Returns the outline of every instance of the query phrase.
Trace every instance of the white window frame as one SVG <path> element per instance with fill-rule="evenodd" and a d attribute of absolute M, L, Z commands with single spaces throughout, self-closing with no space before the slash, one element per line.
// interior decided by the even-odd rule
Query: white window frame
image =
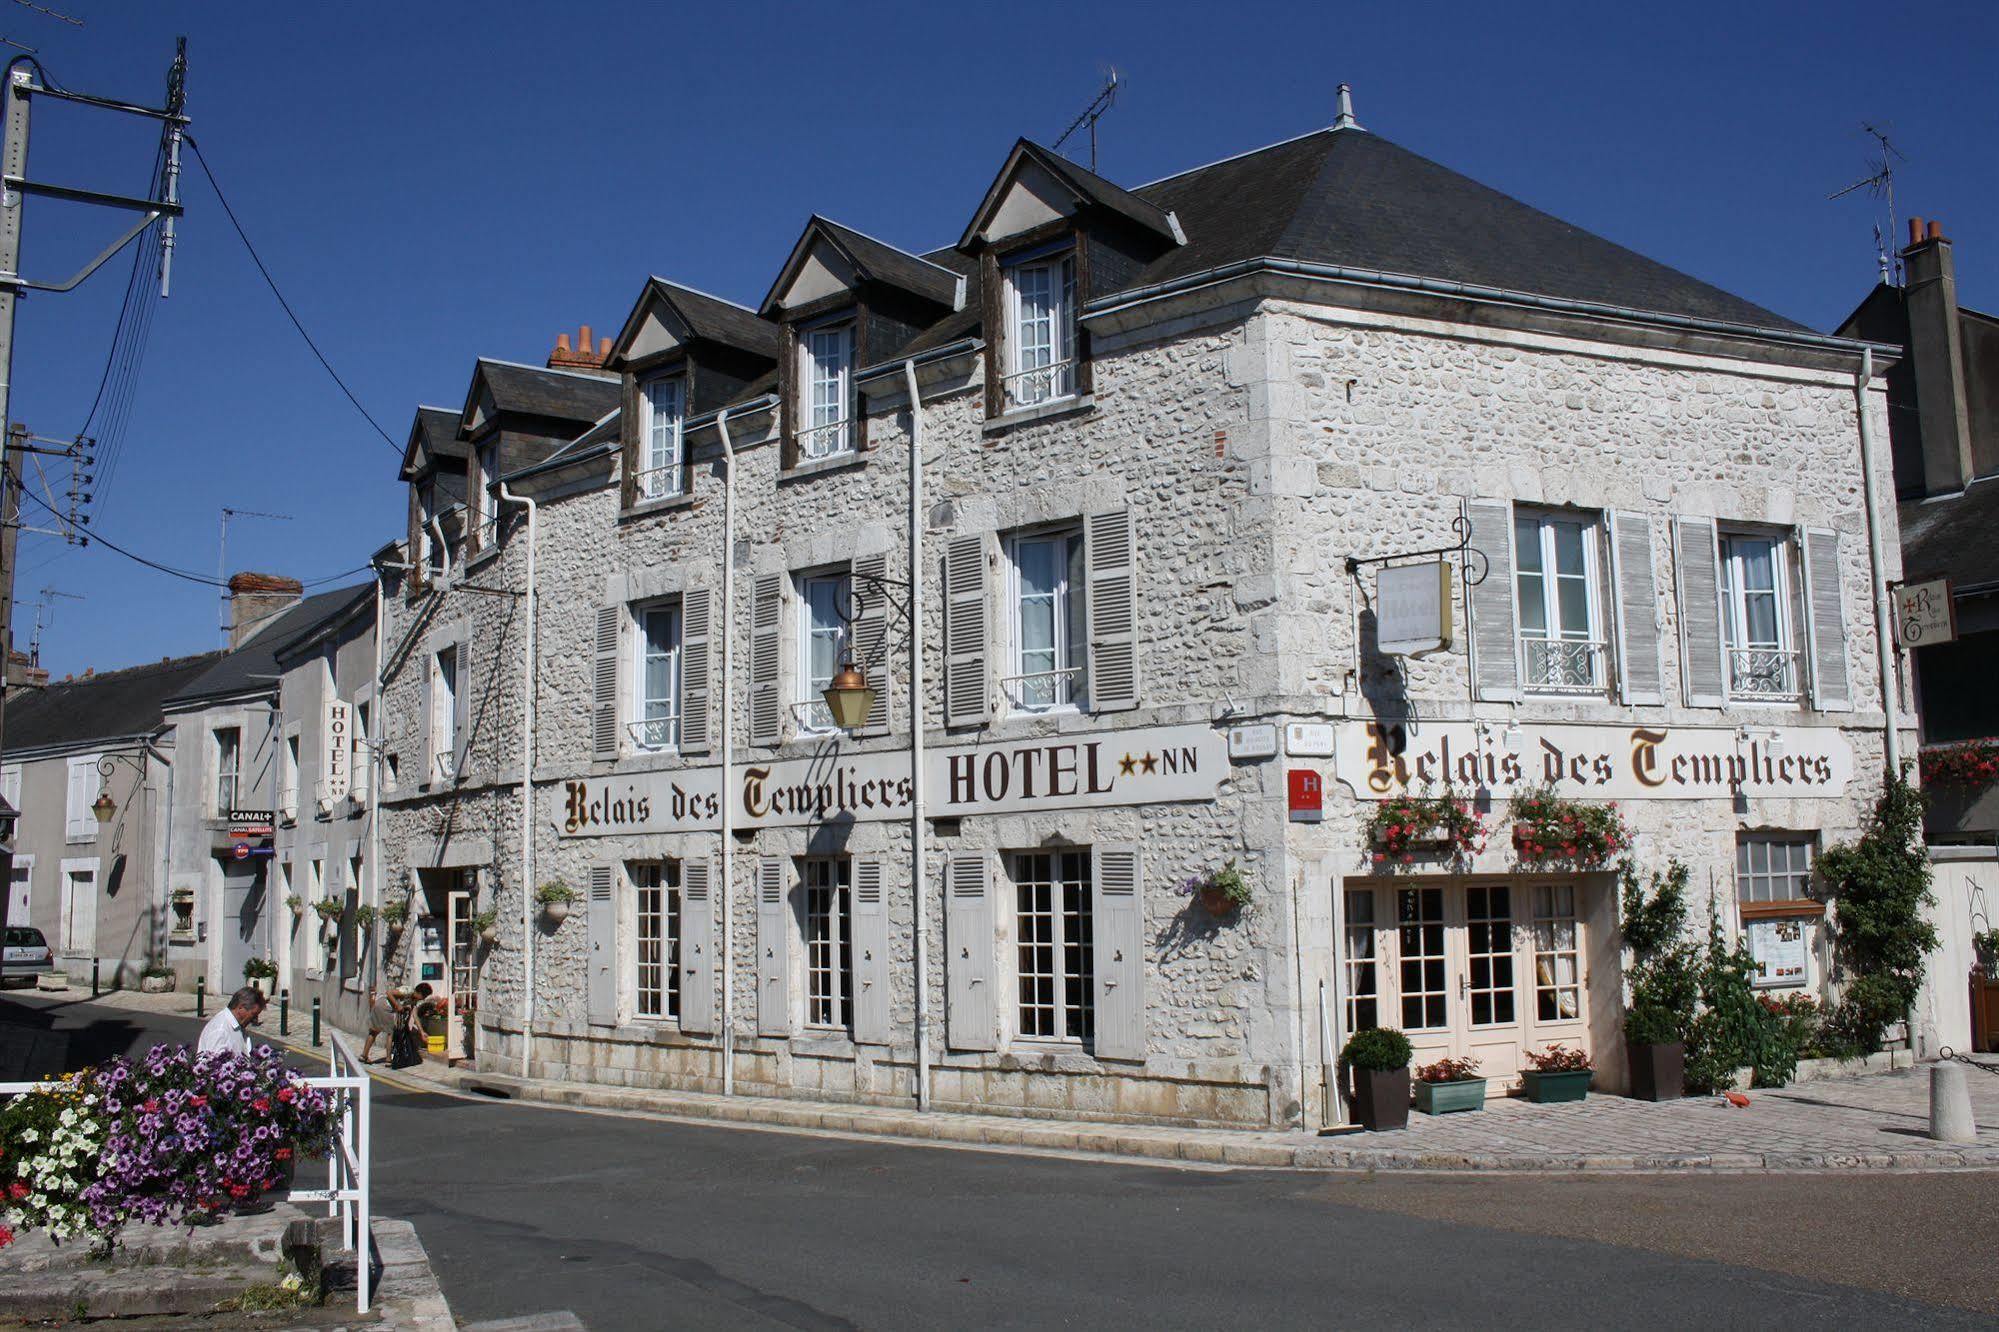
<path fill-rule="evenodd" d="M 448 780 L 456 775 L 456 693 L 465 683 L 457 679 L 457 646 L 454 642 L 430 653 L 431 725 L 431 780 Z"/>
<path fill-rule="evenodd" d="M 1522 689 L 1531 694 L 1598 695 L 1608 689 L 1608 645 L 1606 636 L 1603 573 L 1603 526 L 1601 515 L 1519 508 L 1514 511 L 1514 596 L 1524 605 L 1521 579 L 1531 576 L 1539 579 L 1546 633 L 1530 634 L 1521 615 L 1516 647 Z M 1581 638 L 1561 625 L 1559 586 L 1568 575 L 1556 574 L 1556 532 L 1565 527 L 1581 532 L 1587 625 Z M 1532 646 L 1559 642 L 1570 662 L 1561 682 L 1549 683 L 1530 669 Z M 1520 525 L 1534 523 L 1540 569 L 1529 575 L 1520 558 Z M 1578 657 L 1588 673 L 1573 669 Z"/>
<path fill-rule="evenodd" d="M 852 881 L 854 864 L 848 855 L 802 857 L 799 863 L 800 890 L 805 919 L 806 1027 L 821 1031 L 852 1032 L 856 996 L 853 963 Z"/>
<path fill-rule="evenodd" d="M 280 819 L 295 822 L 298 818 L 302 776 L 302 758 L 303 748 L 301 727 L 296 724 L 285 731 L 280 744 L 280 773 L 277 814 Z"/>
<path fill-rule="evenodd" d="M 836 612 L 831 630 L 814 622 L 811 598 L 814 587 L 832 584 L 836 607 L 847 605 L 852 585 L 851 572 L 847 567 L 831 567 L 797 574 L 795 581 L 798 619 L 796 676 L 799 695 L 794 711 L 802 734 L 831 734 L 838 729 L 821 695 L 832 677 L 816 677 L 812 657 L 815 642 L 830 636 L 833 647 L 833 672 L 837 673 L 845 653 L 851 653 L 850 628 Z"/>
<path fill-rule="evenodd" d="M 1345 888 L 1342 957 L 1344 976 L 1345 1032 L 1350 1036 L 1356 1031 L 1380 1026 L 1382 1004 L 1388 1001 L 1381 982 L 1380 962 L 1382 954 L 1378 896 L 1374 887 L 1362 888 Z M 1372 1007 L 1372 1019 L 1363 1026 L 1361 1008 L 1364 1002 Z M 1364 904 L 1364 912 L 1355 909 Z"/>
<path fill-rule="evenodd" d="M 632 719 L 627 728 L 636 751 L 652 753 L 677 752 L 680 741 L 680 730 L 684 713 L 685 625 L 683 608 L 679 597 L 632 605 L 630 612 L 634 627 L 630 709 Z M 666 713 L 659 717 L 649 716 L 649 709 L 656 700 L 647 697 L 647 668 L 652 649 L 647 620 L 654 615 L 671 616 L 673 646 L 665 653 L 670 675 L 670 687 Z"/>
<path fill-rule="evenodd" d="M 640 384 L 639 395 L 644 426 L 639 437 L 638 459 L 640 464 L 635 480 L 634 499 L 640 503 L 677 497 L 684 492 L 684 425 L 687 411 L 685 374 L 677 371 L 648 378 Z M 663 410 L 661 399 L 671 389 L 671 410 Z"/>
<path fill-rule="evenodd" d="M 324 857 L 308 857 L 305 863 L 307 868 L 305 890 L 301 895 L 307 926 L 305 933 L 307 950 L 306 969 L 309 978 L 318 978 L 325 974 L 327 957 L 325 922 L 318 915 L 315 904 L 325 897 Z"/>
<path fill-rule="evenodd" d="M 1016 945 L 1011 949 L 1015 995 L 1013 1025 L 1020 1041 L 1072 1046 L 1091 1044 L 1095 1033 L 1095 1000 L 1093 848 L 1062 846 L 1008 852 L 1004 861 L 1013 899 L 1008 905 Z M 1044 1004 L 1027 993 L 1030 976 L 1020 972 L 1028 948 L 1045 949 L 1054 982 L 1050 1003 Z M 1038 884 L 1048 887 L 1048 911 L 1023 911 L 1023 891 Z M 1030 939 L 1026 921 L 1029 916 L 1049 921 L 1048 939 Z M 1030 1010 L 1046 1010 L 1052 1033 L 1038 1030 L 1044 1023 L 1028 1020 Z M 1074 891 L 1078 923 L 1072 926 L 1066 895 Z M 1040 868 L 1028 862 L 1047 860 L 1047 877 L 1029 873 Z M 1072 1004 L 1068 993 L 1074 985 L 1081 1000 Z M 1088 938 L 1071 937 L 1083 934 L 1086 923 Z"/>
<path fill-rule="evenodd" d="M 239 724 L 212 726 L 208 733 L 208 746 L 212 778 L 209 791 L 216 817 L 225 818 L 230 809 L 240 806 L 242 798 L 242 765 L 244 728 Z M 235 735 L 235 756 L 233 765 L 225 767 L 221 737 L 226 731 Z M 229 782 L 229 799 L 224 800 L 223 782 L 226 774 Z"/>
<path fill-rule="evenodd" d="M 351 705 L 352 725 L 350 755 L 350 799 L 356 804 L 365 804 L 371 792 L 372 776 L 373 737 L 370 730 L 373 714 L 373 698 L 356 698 Z"/>
<path fill-rule="evenodd" d="M 632 903 L 632 955 L 630 975 L 633 1015 L 638 1021 L 677 1025 L 681 1011 L 680 964 L 683 913 L 681 861 L 666 858 L 625 863 L 624 872 Z M 652 1006 L 648 1006 L 648 987 L 642 982 L 647 964 L 644 950 L 647 943 L 646 916 L 657 915 L 657 936 L 649 941 L 657 945 L 658 955 L 652 964 L 658 973 Z M 643 907 L 646 893 L 658 893 L 658 911 L 648 913 Z"/>
<path fill-rule="evenodd" d="M 798 331 L 800 424 L 798 441 L 800 462 L 820 461 L 850 454 L 855 450 L 853 373 L 856 353 L 856 323 L 849 317 L 837 321 L 803 328 Z M 839 351 L 835 358 L 819 354 L 822 341 Z"/>
<path fill-rule="evenodd" d="M 1735 890 L 1738 906 L 1759 907 L 1795 905 L 1806 911 L 1817 913 L 1823 907 L 1809 892 L 1819 860 L 1816 839 L 1808 833 L 1766 831 L 1738 834 Z M 1787 884 L 1797 890 L 1785 896 L 1756 896 L 1758 884 L 1768 889 Z M 1771 851 L 1780 846 L 1785 848 L 1786 868 L 1781 871 L 1771 869 Z M 1791 868 L 1791 851 L 1803 850 L 1803 870 Z M 1763 847 L 1762 868 L 1756 868 L 1753 847 Z"/>
<path fill-rule="evenodd" d="M 102 776 L 96 771 L 101 755 L 94 753 L 69 757 L 65 770 L 65 841 L 71 843 L 91 842 L 96 840 L 99 831 L 93 807 L 97 795 L 102 788 Z M 79 784 L 76 774 L 86 768 L 90 774 Z"/>
<path fill-rule="evenodd" d="M 1796 631 L 1796 580 L 1798 564 L 1789 534 L 1723 528 L 1717 531 L 1718 580 L 1725 665 L 1724 687 L 1731 702 L 1797 704 L 1804 696 L 1803 662 Z M 1748 598 L 1753 592 L 1745 586 L 1746 547 L 1753 543 L 1769 545 L 1771 557 L 1772 593 L 1777 630 L 1776 642 L 1767 644 L 1741 641 L 1748 622 Z"/>
<path fill-rule="evenodd" d="M 18 763 L 0 765 L 0 799 L 4 799 L 17 815 L 23 812 L 21 808 L 23 776 L 23 766 Z"/>
<path fill-rule="evenodd" d="M 98 857 L 64 858 L 61 863 L 57 905 L 59 914 L 56 923 L 56 953 L 71 956 L 95 956 L 96 905 L 98 897 L 100 862 Z M 78 948 L 71 926 L 76 904 L 77 877 L 87 873 L 91 916 L 90 936 L 85 949 Z"/>
<path fill-rule="evenodd" d="M 473 511 L 473 525 L 477 544 L 482 550 L 497 547 L 499 441 L 496 434 L 478 447 L 479 484 L 469 498 Z"/>
<path fill-rule="evenodd" d="M 1072 566 L 1066 543 L 1074 540 L 1079 552 L 1085 552 L 1082 524 L 1071 522 L 1021 530 L 1006 536 L 1007 672 L 1001 682 L 1009 707 L 1024 713 L 1040 714 L 1081 712 L 1087 707 L 1089 658 L 1088 651 L 1087 568 L 1083 569 L 1082 582 L 1072 585 L 1069 577 Z M 1053 667 L 1029 670 L 1026 654 L 1021 550 L 1026 545 L 1059 541 L 1065 543 L 1056 586 L 1051 591 L 1053 620 L 1052 645 L 1044 651 L 1052 652 Z"/>
<path fill-rule="evenodd" d="M 1058 250 L 1034 254 L 1006 263 L 1002 271 L 1005 300 L 1006 333 L 1001 392 L 1004 411 L 1022 410 L 1074 398 L 1078 390 L 1076 259 L 1073 245 Z M 1056 295 L 1045 317 L 1030 316 L 1023 290 L 1028 275 L 1046 276 Z"/>

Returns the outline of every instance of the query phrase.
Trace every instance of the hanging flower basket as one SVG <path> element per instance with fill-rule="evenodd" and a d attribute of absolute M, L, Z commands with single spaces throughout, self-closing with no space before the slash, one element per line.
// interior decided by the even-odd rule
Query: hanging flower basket
<path fill-rule="evenodd" d="M 1523 866 L 1552 866 L 1583 870 L 1603 869 L 1631 846 L 1632 835 L 1615 802 L 1597 804 L 1568 800 L 1554 795 L 1548 788 L 1528 791 L 1514 798 L 1512 841 L 1515 854 Z"/>
<path fill-rule="evenodd" d="M 1191 876 L 1180 884 L 1181 894 L 1195 896 L 1207 913 L 1219 919 L 1233 914 L 1249 904 L 1252 896 L 1249 880 L 1235 859 L 1231 858 L 1219 869 L 1205 876 Z"/>
<path fill-rule="evenodd" d="M 409 907 L 407 901 L 386 903 L 380 910 L 380 917 L 392 934 L 399 934 L 407 922 Z"/>
<path fill-rule="evenodd" d="M 571 905 L 577 898 L 576 891 L 563 882 L 558 880 L 541 885 L 536 891 L 536 898 L 546 919 L 552 924 L 559 925 L 568 916 Z"/>
<path fill-rule="evenodd" d="M 1434 855 L 1453 862 L 1464 863 L 1483 850 L 1487 840 L 1486 820 L 1476 812 L 1470 799 L 1456 795 L 1448 787 L 1439 796 L 1398 795 L 1378 803 L 1367 829 L 1372 863 L 1382 868 L 1411 863 L 1420 855 Z"/>
<path fill-rule="evenodd" d="M 344 911 L 343 905 L 339 900 L 327 898 L 315 901 L 311 907 L 325 925 L 337 925 Z"/>

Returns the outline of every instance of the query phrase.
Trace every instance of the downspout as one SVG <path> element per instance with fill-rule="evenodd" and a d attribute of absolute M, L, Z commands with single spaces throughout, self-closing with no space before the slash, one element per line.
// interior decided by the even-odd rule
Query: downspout
<path fill-rule="evenodd" d="M 733 756 L 733 656 L 734 530 L 736 473 L 734 451 L 727 424 L 729 409 L 725 407 L 716 415 L 724 467 L 722 629 L 723 649 L 721 747 L 721 810 L 719 871 L 722 912 L 722 1076 L 724 1096 L 734 1095 L 733 948 L 732 880 L 734 827 Z"/>
<path fill-rule="evenodd" d="M 1876 448 L 1867 399 L 1873 375 L 1872 348 L 1863 348 L 1855 383 L 1855 394 L 1863 475 L 1863 497 L 1867 527 L 1872 597 L 1874 602 L 1878 660 L 1884 717 L 1884 750 L 1889 778 L 1900 778 L 1902 769 L 1897 709 L 1898 699 L 1896 653 L 1876 485 Z"/>
<path fill-rule="evenodd" d="M 380 851 L 381 754 L 380 733 L 384 709 L 383 697 L 384 571 L 378 566 L 374 571 L 373 684 L 370 699 L 369 734 L 363 739 L 369 763 L 367 860 L 370 884 L 368 903 L 376 910 L 376 920 L 369 926 L 368 985 L 371 992 L 380 987 L 381 975 L 379 914 L 382 906 Z"/>
<path fill-rule="evenodd" d="M 160 870 L 155 896 L 163 909 L 156 917 L 157 923 L 148 960 L 149 965 L 164 964 L 168 939 L 171 933 L 172 894 L 171 883 L 171 858 L 174 822 L 173 811 L 175 764 L 149 741 L 146 748 L 166 769 L 165 793 L 160 820 L 162 831 L 159 839 L 161 843 Z"/>
<path fill-rule="evenodd" d="M 439 515 L 433 514 L 428 520 L 427 525 L 435 540 L 438 563 L 437 577 L 442 581 L 449 578 L 451 566 L 449 550 L 444 538 Z"/>
<path fill-rule="evenodd" d="M 521 772 L 519 801 L 521 830 L 520 869 L 523 932 L 522 941 L 523 991 L 521 1005 L 521 1078 L 531 1077 L 532 1021 L 534 994 L 534 836 L 532 772 L 536 718 L 536 669 L 538 597 L 536 567 L 538 536 L 538 501 L 515 493 L 502 480 L 497 491 L 501 501 L 522 504 L 527 510 L 526 622 L 523 642 Z"/>
<path fill-rule="evenodd" d="M 903 368 L 910 409 L 910 464 L 909 545 L 911 702 L 909 710 L 911 729 L 910 765 L 912 789 L 912 894 L 915 935 L 914 960 L 916 975 L 914 1011 L 917 1058 L 917 1100 L 920 1111 L 930 1109 L 930 1038 L 928 1016 L 928 923 L 926 873 L 926 843 L 923 584 L 921 562 L 921 541 L 923 517 L 921 405 L 914 360 L 905 360 Z"/>

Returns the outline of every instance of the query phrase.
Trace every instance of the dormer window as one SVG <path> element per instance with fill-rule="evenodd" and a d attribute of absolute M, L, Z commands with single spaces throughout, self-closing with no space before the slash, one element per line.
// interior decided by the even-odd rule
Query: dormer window
<path fill-rule="evenodd" d="M 489 548 L 497 543 L 496 520 L 498 512 L 497 494 L 499 482 L 499 442 L 495 439 L 482 444 L 477 451 L 479 484 L 469 501 L 477 509 L 472 516 L 475 530 L 474 543 L 479 548 Z"/>
<path fill-rule="evenodd" d="M 850 321 L 804 330 L 800 338 L 801 366 L 800 380 L 805 390 L 803 429 L 800 433 L 800 457 L 806 461 L 825 459 L 852 452 L 854 445 L 852 425 L 852 382 L 854 351 L 854 324 Z"/>
<path fill-rule="evenodd" d="M 1072 249 L 1056 253 L 1044 253 L 1006 265 L 1003 270 L 1007 319 L 1006 358 L 1002 387 L 1006 411 L 1021 409 L 1076 396 L 1077 388 L 1075 257 Z"/>
<path fill-rule="evenodd" d="M 685 381 L 679 374 L 651 379 L 642 386 L 641 395 L 644 419 L 641 436 L 642 450 L 635 495 L 640 502 L 675 497 L 683 492 L 682 446 L 685 411 Z"/>

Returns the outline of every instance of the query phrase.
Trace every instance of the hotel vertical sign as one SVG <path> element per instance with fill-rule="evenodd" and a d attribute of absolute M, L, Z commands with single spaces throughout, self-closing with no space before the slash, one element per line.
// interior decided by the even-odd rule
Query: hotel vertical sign
<path fill-rule="evenodd" d="M 347 797 L 351 787 L 352 755 L 352 704 L 336 698 L 329 698 L 325 709 L 322 743 L 324 782 L 324 796 L 328 801 L 337 802 Z"/>

